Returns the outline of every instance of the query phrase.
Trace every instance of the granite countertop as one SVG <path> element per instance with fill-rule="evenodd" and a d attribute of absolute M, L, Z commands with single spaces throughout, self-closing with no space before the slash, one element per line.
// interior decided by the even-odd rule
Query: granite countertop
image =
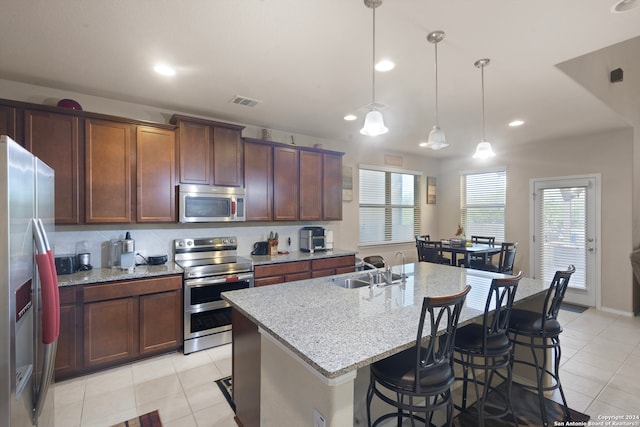
<path fill-rule="evenodd" d="M 449 295 L 461 291 L 467 283 L 473 287 L 467 297 L 459 322 L 460 326 L 478 319 L 483 313 L 488 290 L 492 279 L 505 275 L 475 270 L 428 263 L 405 264 L 407 283 L 371 288 L 344 289 L 335 283 L 346 278 L 366 274 L 359 272 L 253 288 L 223 293 L 223 298 L 246 316 L 272 337 L 298 356 L 327 379 L 335 379 L 414 345 L 422 301 L 425 296 Z M 520 281 L 516 296 L 517 301 L 528 299 L 545 291 L 547 287 L 544 281 L 524 278 Z M 402 266 L 395 266 L 392 271 L 400 273 Z"/>
<path fill-rule="evenodd" d="M 163 265 L 144 265 L 136 266 L 132 271 L 126 270 L 107 268 L 99 268 L 86 271 L 81 271 L 71 274 L 57 276 L 60 287 L 78 285 L 133 279 L 140 279 L 150 277 L 167 275 L 182 274 L 183 270 L 173 262 L 169 262 Z"/>
<path fill-rule="evenodd" d="M 334 257 L 355 255 L 356 251 L 350 251 L 338 249 L 335 249 L 330 251 L 317 251 L 313 253 L 298 251 L 294 251 L 288 254 L 268 255 L 251 255 L 246 257 L 253 261 L 254 265 L 261 265 L 287 262 L 291 262 L 309 260 L 320 259 Z"/>

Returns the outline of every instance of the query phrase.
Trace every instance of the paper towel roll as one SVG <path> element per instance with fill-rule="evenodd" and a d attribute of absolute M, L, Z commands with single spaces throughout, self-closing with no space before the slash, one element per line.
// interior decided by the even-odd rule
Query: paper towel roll
<path fill-rule="evenodd" d="M 332 250 L 334 247 L 333 231 L 331 230 L 325 230 L 325 246 L 327 250 Z"/>

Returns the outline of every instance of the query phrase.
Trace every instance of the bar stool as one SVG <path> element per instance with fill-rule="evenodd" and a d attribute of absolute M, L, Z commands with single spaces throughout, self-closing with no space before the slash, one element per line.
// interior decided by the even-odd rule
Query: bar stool
<path fill-rule="evenodd" d="M 447 414 L 447 425 L 451 427 L 453 419 L 453 403 L 451 399 L 450 386 L 455 378 L 451 361 L 454 340 L 458 321 L 465 298 L 472 287 L 468 285 L 459 293 L 451 296 L 425 297 L 423 301 L 415 346 L 372 364 L 369 388 L 367 394 L 367 414 L 368 426 L 372 427 L 371 416 L 371 403 L 374 395 L 398 410 L 381 416 L 372 423 L 374 427 L 386 419 L 397 417 L 397 425 L 401 427 L 403 418 L 410 418 L 413 426 L 416 419 L 424 423 L 431 422 L 433 411 L 446 408 Z M 394 400 L 385 394 L 384 390 L 393 391 L 398 399 Z M 422 336 L 428 312 L 427 337 Z M 413 414 L 414 412 L 424 413 L 424 418 Z"/>
<path fill-rule="evenodd" d="M 466 410 L 468 385 L 470 380 L 469 375 L 471 369 L 471 378 L 478 401 L 477 402 L 479 426 L 483 427 L 485 418 L 500 418 L 510 412 L 517 427 L 517 419 L 513 413 L 511 401 L 512 367 L 512 345 L 507 334 L 508 327 L 514 299 L 522 272 L 515 276 L 492 279 L 485 306 L 482 324 L 473 323 L 460 328 L 456 335 L 454 350 L 454 362 L 462 366 L 463 378 L 455 378 L 463 380 L 462 404 L 455 407 L 462 411 Z M 506 402 L 506 409 L 498 414 L 489 414 L 484 410 L 488 391 L 492 389 L 491 384 L 494 373 L 504 378 L 507 383 L 507 395 L 503 397 Z M 484 375 L 480 382 L 476 371 L 482 371 Z M 506 375 L 497 374 L 499 369 L 506 369 Z M 479 384 L 483 386 L 479 394 Z"/>
<path fill-rule="evenodd" d="M 537 389 L 539 400 L 542 421 L 544 426 L 549 426 L 546 410 L 544 392 L 558 389 L 562 399 L 566 420 L 570 419 L 568 407 L 559 376 L 559 367 L 561 352 L 559 336 L 563 329 L 557 319 L 559 310 L 567 289 L 571 275 L 575 272 L 575 267 L 571 264 L 566 271 L 557 271 L 554 276 L 546 295 L 541 311 L 537 312 L 518 309 L 513 310 L 509 325 L 509 331 L 514 349 L 520 346 L 529 348 L 533 357 L 533 362 L 526 360 L 516 360 L 512 362 L 534 367 L 536 372 L 536 386 L 519 383 L 518 384 L 529 389 Z M 548 352 L 553 350 L 553 366 L 548 368 Z M 552 384 L 547 386 L 544 385 L 545 373 L 551 377 Z M 542 364 L 538 359 L 542 351 Z"/>

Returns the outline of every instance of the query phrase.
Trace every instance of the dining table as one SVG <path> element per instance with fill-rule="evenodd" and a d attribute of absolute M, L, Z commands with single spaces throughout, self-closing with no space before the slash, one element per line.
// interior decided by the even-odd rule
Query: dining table
<path fill-rule="evenodd" d="M 442 241 L 442 252 L 451 253 L 451 265 L 455 266 L 459 265 L 457 259 L 458 255 L 462 255 L 462 259 L 465 267 L 469 267 L 471 255 L 482 257 L 484 263 L 493 255 L 500 253 L 501 249 L 501 244 L 495 245 L 479 243 L 473 243 L 469 246 L 464 243 L 452 243 L 448 241 Z"/>

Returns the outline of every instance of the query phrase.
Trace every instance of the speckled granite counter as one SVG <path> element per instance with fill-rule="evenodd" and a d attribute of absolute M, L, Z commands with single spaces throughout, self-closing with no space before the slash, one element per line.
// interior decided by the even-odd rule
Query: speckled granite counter
<path fill-rule="evenodd" d="M 407 281 L 405 285 L 397 284 L 384 287 L 349 289 L 343 288 L 334 283 L 348 277 L 362 275 L 363 272 L 350 273 L 329 278 L 319 278 L 224 293 L 223 297 L 250 320 L 327 379 L 337 378 L 413 345 L 423 297 L 454 294 L 460 291 L 467 283 L 472 286 L 459 321 L 460 326 L 470 322 L 482 315 L 492 277 L 505 277 L 499 274 L 428 263 L 406 264 Z M 516 297 L 518 302 L 545 292 L 546 284 L 539 280 L 524 278 L 520 282 Z M 400 272 L 400 266 L 395 266 L 393 272 Z"/>
<path fill-rule="evenodd" d="M 288 254 L 281 254 L 272 256 L 268 255 L 255 255 L 245 256 L 253 261 L 254 265 L 261 265 L 279 263 L 301 261 L 343 256 L 356 255 L 354 251 L 335 249 L 330 251 L 324 251 L 314 252 L 313 254 L 300 251 L 295 251 Z"/>
<path fill-rule="evenodd" d="M 94 283 L 116 281 L 131 279 L 137 279 L 158 276 L 178 274 L 182 274 L 183 270 L 173 262 L 169 262 L 164 265 L 149 266 L 145 265 L 135 267 L 134 271 L 106 268 L 100 268 L 87 271 L 82 271 L 67 275 L 58 275 L 59 287 L 68 286 L 90 284 Z"/>

